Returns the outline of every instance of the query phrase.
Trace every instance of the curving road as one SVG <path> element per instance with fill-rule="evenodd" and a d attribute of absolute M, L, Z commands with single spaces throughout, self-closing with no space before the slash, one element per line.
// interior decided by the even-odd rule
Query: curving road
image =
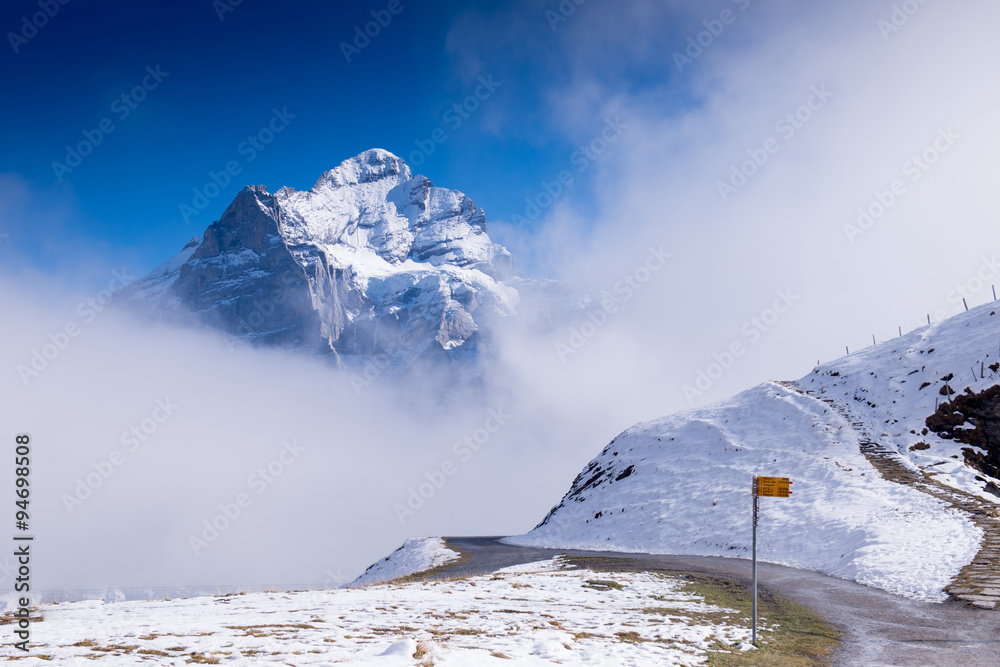
<path fill-rule="evenodd" d="M 855 583 L 814 572 L 761 563 L 757 567 L 761 589 L 778 594 L 809 607 L 840 629 L 843 635 L 843 643 L 834 664 L 853 667 L 903 666 L 924 667 L 1000 667 L 1000 613 L 970 608 L 955 602 L 937 604 L 914 601 Z M 505 567 L 547 559 L 557 555 L 610 557 L 630 560 L 644 569 L 657 569 L 723 576 L 748 583 L 750 578 L 749 560 L 716 557 L 682 556 L 519 547 L 501 543 L 499 537 L 446 537 L 448 545 L 469 555 L 464 562 L 430 576 L 437 577 L 465 576 L 489 573 Z"/>

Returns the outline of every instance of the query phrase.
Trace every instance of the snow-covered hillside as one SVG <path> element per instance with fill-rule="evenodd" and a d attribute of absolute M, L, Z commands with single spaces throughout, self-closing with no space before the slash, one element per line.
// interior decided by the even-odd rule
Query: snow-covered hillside
<path fill-rule="evenodd" d="M 983 531 L 964 513 L 917 488 L 885 479 L 860 449 L 875 442 L 895 464 L 977 496 L 988 508 L 998 498 L 989 491 L 998 480 L 966 464 L 966 456 L 989 460 L 991 452 L 955 441 L 951 435 L 991 448 L 995 436 L 985 418 L 963 423 L 960 394 L 977 394 L 999 383 L 1000 316 L 990 304 L 821 366 L 796 383 L 766 383 L 720 403 L 632 427 L 617 437 L 580 473 L 563 499 L 533 531 L 509 541 L 530 545 L 749 557 L 751 538 L 751 476 L 791 476 L 792 498 L 762 498 L 759 552 L 763 560 L 824 572 L 916 598 L 944 599 L 943 589 L 978 552 Z M 958 407 L 944 406 L 953 426 L 941 437 L 925 427 L 927 420 L 949 396 Z M 997 407 L 990 403 L 978 407 L 985 415 Z"/>
<path fill-rule="evenodd" d="M 195 314 L 196 319 L 249 342 L 306 348 L 345 358 L 387 356 L 386 362 L 408 362 L 427 353 L 448 356 L 469 355 L 490 319 L 513 315 L 519 300 L 517 289 L 508 283 L 518 275 L 511 254 L 487 235 L 485 213 L 461 192 L 435 187 L 427 177 L 413 175 L 405 162 L 385 150 L 370 149 L 322 175 L 310 191 L 301 192 L 285 187 L 272 194 L 262 186 L 247 186 L 202 236 L 190 240 L 178 255 L 123 290 L 121 300 L 161 317 Z"/>
<path fill-rule="evenodd" d="M 556 560 L 504 569 L 487 575 L 456 580 L 373 586 L 364 589 L 257 593 L 182 599 L 107 603 L 92 601 L 40 605 L 31 628 L 31 654 L 24 655 L 8 641 L 0 649 L 0 658 L 25 661 L 26 665 L 128 665 L 249 664 L 414 666 L 465 667 L 513 665 L 699 665 L 716 653 L 731 656 L 750 649 L 748 625 L 740 611 L 712 605 L 686 588 L 684 579 L 649 573 L 602 573 L 600 581 L 588 570 L 564 570 Z M 761 619 L 763 642 L 767 643 L 776 627 L 766 618 Z M 613 586 L 603 585 L 610 576 Z"/>

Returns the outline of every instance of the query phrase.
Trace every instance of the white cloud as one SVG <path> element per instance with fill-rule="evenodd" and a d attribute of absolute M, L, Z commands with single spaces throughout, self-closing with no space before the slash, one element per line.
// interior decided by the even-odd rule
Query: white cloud
<path fill-rule="evenodd" d="M 586 4 L 558 30 L 560 76 L 548 79 L 549 124 L 581 140 L 606 117 L 619 115 L 630 127 L 614 150 L 593 164 L 591 187 L 571 192 L 538 223 L 545 228 L 533 242 L 534 261 L 559 275 L 601 289 L 651 243 L 664 243 L 676 258 L 627 317 L 616 320 L 633 350 L 607 349 L 605 363 L 637 353 L 656 371 L 653 385 L 634 384 L 635 393 L 661 392 L 663 413 L 687 406 L 680 388 L 740 334 L 741 324 L 766 307 L 776 289 L 791 288 L 802 297 L 799 306 L 770 330 L 703 398 L 715 400 L 769 378 L 801 377 L 814 363 L 895 334 L 962 307 L 953 296 L 999 248 L 993 233 L 993 168 L 1000 144 L 993 112 L 997 101 L 990 68 L 1000 49 L 989 33 L 1000 9 L 989 2 L 923 3 L 886 39 L 878 21 L 893 19 L 894 3 L 751 3 L 678 78 L 670 56 L 731 2 L 688 9 L 672 22 L 639 17 L 616 3 L 614 12 Z M 907 189 L 864 235 L 851 244 L 843 228 L 898 178 Z M 717 186 L 754 151 L 757 155 L 770 138 L 779 149 L 723 203 Z M 953 145 L 917 177 L 909 162 L 951 129 Z M 815 86 L 833 94 L 803 122 L 776 125 L 809 101 Z M 648 44 L 658 45 L 660 68 L 650 74 Z M 987 283 L 968 302 L 973 306 L 993 297 Z"/>

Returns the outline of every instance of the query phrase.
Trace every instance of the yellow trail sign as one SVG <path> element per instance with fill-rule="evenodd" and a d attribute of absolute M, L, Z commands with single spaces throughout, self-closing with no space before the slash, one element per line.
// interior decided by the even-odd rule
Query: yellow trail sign
<path fill-rule="evenodd" d="M 786 498 L 793 494 L 790 490 L 791 480 L 786 477 L 756 477 L 756 495 L 764 497 L 782 497 Z"/>
<path fill-rule="evenodd" d="M 752 484 L 753 535 L 752 548 L 752 585 L 753 589 L 752 608 L 752 636 L 751 643 L 756 645 L 757 635 L 757 542 L 757 533 L 759 514 L 760 497 L 781 497 L 786 498 L 793 494 L 790 490 L 791 480 L 786 477 L 762 477 L 754 476 Z"/>

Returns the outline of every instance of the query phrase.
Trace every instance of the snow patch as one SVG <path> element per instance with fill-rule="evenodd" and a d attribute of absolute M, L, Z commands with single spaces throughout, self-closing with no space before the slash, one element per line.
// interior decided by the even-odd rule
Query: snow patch
<path fill-rule="evenodd" d="M 462 557 L 459 553 L 446 547 L 444 540 L 436 537 L 407 539 L 402 546 L 388 556 L 372 565 L 347 587 L 361 587 L 390 581 L 429 570 Z"/>
<path fill-rule="evenodd" d="M 588 570 L 558 571 L 552 560 L 536 572 L 504 572 L 456 580 L 381 585 L 358 589 L 340 589 L 124 602 L 106 607 L 99 601 L 39 605 L 37 613 L 45 619 L 32 627 L 32 654 L 50 656 L 50 664 L 91 665 L 95 655 L 113 655 L 115 665 L 181 664 L 198 660 L 192 655 L 219 659 L 221 664 L 245 665 L 254 662 L 302 665 L 356 664 L 403 667 L 432 662 L 439 667 L 476 667 L 488 665 L 703 665 L 712 650 L 746 650 L 751 634 L 742 613 L 706 603 L 679 579 L 655 573 L 600 573 L 618 586 L 599 591 L 589 580 L 596 575 Z M 0 659 L 22 657 L 10 641 L 0 646 Z M 413 540 L 410 553 L 437 544 L 435 540 Z M 765 641 L 775 628 L 763 617 L 759 629 Z"/>

